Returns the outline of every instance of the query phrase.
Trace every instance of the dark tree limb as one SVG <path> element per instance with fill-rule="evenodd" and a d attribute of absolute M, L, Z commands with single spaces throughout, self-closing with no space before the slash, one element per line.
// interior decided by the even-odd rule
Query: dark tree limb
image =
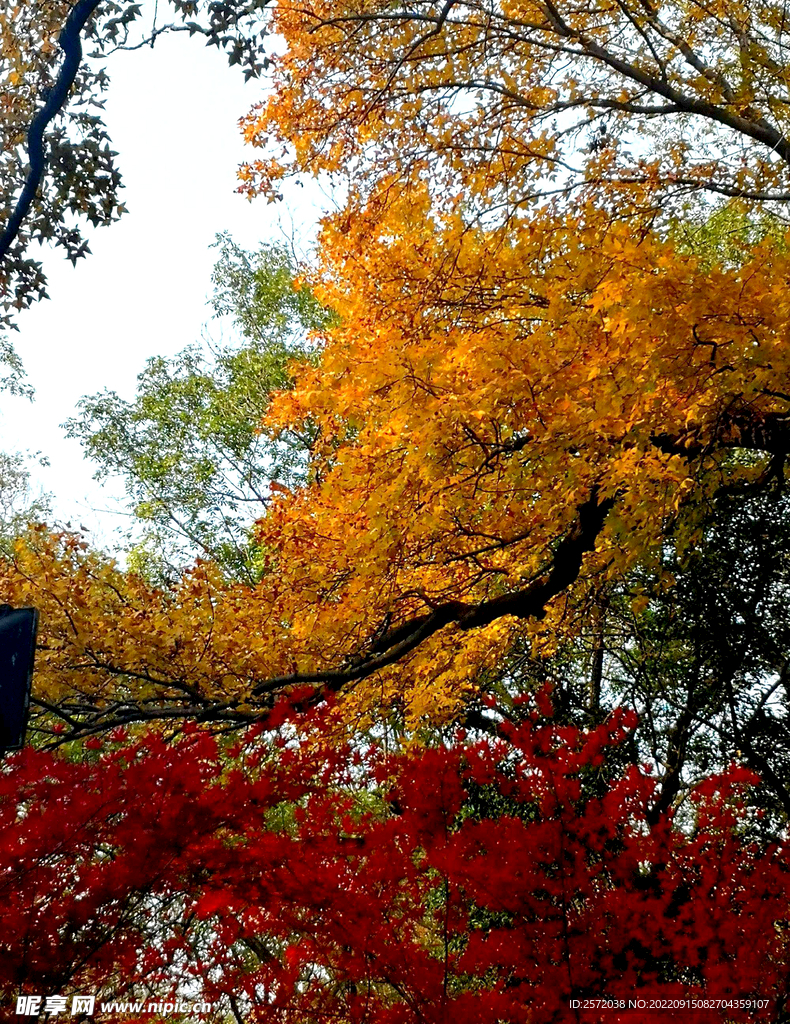
<path fill-rule="evenodd" d="M 257 697 L 299 685 L 321 685 L 330 690 L 338 690 L 345 684 L 358 681 L 402 659 L 443 628 L 452 624 L 464 631 L 484 627 L 504 616 L 539 619 L 543 617 L 547 603 L 573 583 L 579 575 L 584 554 L 592 548 L 615 501 L 614 497 L 599 499 L 598 489 L 594 488 L 590 498 L 580 506 L 577 519 L 570 531 L 557 543 L 548 572 L 520 589 L 474 604 L 458 601 L 443 602 L 427 613 L 413 618 L 385 634 L 365 656 L 359 657 L 336 669 L 278 676 L 258 684 L 252 691 Z"/>
<path fill-rule="evenodd" d="M 662 433 L 652 435 L 651 442 L 661 451 L 669 455 L 679 455 L 691 461 L 696 460 L 717 449 L 728 448 L 740 448 L 763 452 L 782 459 L 790 454 L 790 413 L 779 412 L 762 414 L 749 407 L 728 409 L 720 418 L 715 430 L 715 437 L 709 441 L 702 440 L 695 428 L 679 434 Z"/>
<path fill-rule="evenodd" d="M 370 644 L 367 653 L 351 657 L 335 669 L 297 673 L 269 678 L 252 686 L 250 697 L 241 702 L 216 703 L 204 701 L 177 683 L 158 680 L 162 684 L 184 690 L 192 699 L 183 703 L 154 698 L 145 702 L 122 700 L 103 707 L 86 701 L 57 707 L 35 700 L 39 707 L 56 715 L 68 728 L 61 732 L 45 729 L 37 729 L 47 746 L 57 746 L 78 738 L 103 734 L 115 728 L 139 723 L 195 721 L 223 731 L 237 729 L 268 718 L 279 696 L 295 688 L 314 687 L 313 692 L 297 698 L 292 705 L 297 713 L 323 702 L 327 695 L 402 660 L 440 630 L 451 624 L 464 631 L 481 628 L 504 616 L 539 619 L 543 617 L 548 602 L 568 588 L 579 577 L 585 553 L 593 548 L 617 496 L 600 499 L 598 488 L 594 487 L 589 498 L 578 508 L 575 522 L 554 548 L 547 571 L 521 588 L 478 603 L 451 601 L 440 603 L 429 612 L 409 619 Z M 129 674 L 123 668 L 102 664 L 103 669 L 118 675 Z"/>
<path fill-rule="evenodd" d="M 81 32 L 102 0 L 78 0 L 68 16 L 58 41 L 64 53 L 64 59 L 55 83 L 48 95 L 44 105 L 31 122 L 27 135 L 29 170 L 24 186 L 9 220 L 0 238 L 0 262 L 5 258 L 31 208 L 44 175 L 46 160 L 44 148 L 44 133 L 49 123 L 63 108 L 67 102 L 82 59 Z"/>
<path fill-rule="evenodd" d="M 242 702 L 216 703 L 203 700 L 185 686 L 159 679 L 158 684 L 181 689 L 190 699 L 183 702 L 163 696 L 143 703 L 125 700 L 104 708 L 87 703 L 63 708 L 69 717 L 61 718 L 70 729 L 53 739 L 54 745 L 82 736 L 100 734 L 117 726 L 143 722 L 193 720 L 225 730 L 266 720 L 280 695 L 307 687 L 307 695 L 298 695 L 294 707 L 298 712 L 321 702 L 326 696 L 403 660 L 448 625 L 464 631 L 485 627 L 503 616 L 542 619 L 549 602 L 569 588 L 579 576 L 585 554 L 592 549 L 619 494 L 601 498 L 598 485 L 577 509 L 574 523 L 550 550 L 546 571 L 520 588 L 477 602 L 454 600 L 441 602 L 393 627 L 386 617 L 364 647 L 333 668 L 291 673 L 249 682 L 248 697 Z M 711 439 L 702 439 L 694 428 L 682 434 L 655 434 L 651 443 L 661 451 L 696 461 L 718 449 L 743 448 L 771 454 L 771 472 L 761 484 L 781 471 L 786 455 L 790 455 L 790 413 L 761 413 L 751 406 L 733 405 L 720 415 Z M 122 666 L 101 665 L 104 670 L 121 675 L 128 674 Z M 478 723 L 496 729 L 496 723 Z"/>

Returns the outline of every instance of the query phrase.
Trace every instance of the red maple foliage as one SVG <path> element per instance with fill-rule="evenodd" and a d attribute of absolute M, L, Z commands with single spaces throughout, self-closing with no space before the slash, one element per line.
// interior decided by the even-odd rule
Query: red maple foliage
<path fill-rule="evenodd" d="M 783 847 L 759 848 L 740 835 L 748 814 L 742 796 L 755 777 L 738 766 L 696 788 L 682 827 L 672 814 L 651 815 L 656 788 L 648 773 L 634 766 L 611 774 L 612 755 L 634 726 L 634 715 L 618 710 L 607 723 L 589 732 L 551 722 L 545 700 L 494 739 L 473 740 L 459 732 L 450 743 L 390 756 L 373 742 L 336 744 L 330 709 L 313 718 L 307 735 L 288 727 L 275 738 L 255 729 L 232 748 L 196 727 L 170 744 L 154 732 L 130 743 L 121 733 L 82 760 L 28 749 L 10 760 L 0 776 L 0 980 L 6 996 L 94 991 L 107 997 L 195 992 L 247 1022 L 405 1024 L 558 1021 L 678 1020 L 672 1001 L 762 999 L 766 1009 L 703 1005 L 682 1015 L 685 1021 L 777 1020 L 787 994 L 790 863 Z M 626 1009 L 589 1008 L 591 999 L 623 1000 Z"/>

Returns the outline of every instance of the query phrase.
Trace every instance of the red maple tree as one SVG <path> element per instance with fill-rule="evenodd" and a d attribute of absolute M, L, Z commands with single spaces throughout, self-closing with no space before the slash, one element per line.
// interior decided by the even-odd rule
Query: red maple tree
<path fill-rule="evenodd" d="M 555 723 L 545 693 L 494 739 L 457 734 L 448 743 L 390 756 L 373 742 L 338 744 L 331 708 L 311 717 L 299 734 L 287 727 L 273 738 L 257 727 L 232 747 L 196 727 L 170 744 L 155 732 L 131 742 L 120 732 L 83 760 L 29 749 L 11 759 L 0 779 L 0 982 L 7 995 L 93 991 L 112 999 L 198 991 L 216 1006 L 215 1019 L 282 1022 L 340 1021 L 393 1024 L 565 1021 L 676 1020 L 675 1000 L 699 1002 L 684 1021 L 777 1020 L 787 992 L 790 865 L 784 848 L 751 845 L 742 834 L 748 816 L 743 793 L 756 777 L 738 766 L 696 787 L 681 825 L 677 814 L 653 814 L 657 784 L 638 766 L 615 770 L 613 756 L 635 725 L 635 715 L 621 710 L 589 732 Z M 590 1009 L 591 1000 L 621 1000 L 621 1007 Z M 761 1012 L 736 1001 L 761 998 Z"/>

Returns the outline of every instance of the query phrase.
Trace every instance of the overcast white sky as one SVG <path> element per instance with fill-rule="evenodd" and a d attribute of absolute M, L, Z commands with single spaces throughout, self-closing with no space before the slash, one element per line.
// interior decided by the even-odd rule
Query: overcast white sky
<path fill-rule="evenodd" d="M 57 516 L 88 527 L 100 543 L 110 543 L 117 520 L 99 512 L 111 506 L 110 494 L 91 479 L 95 468 L 83 460 L 79 443 L 65 439 L 61 424 L 73 414 L 79 397 L 107 387 L 130 399 L 145 359 L 155 354 L 173 354 L 198 339 L 211 311 L 206 306 L 215 251 L 209 248 L 217 232 L 227 230 L 248 249 L 266 238 L 280 237 L 279 221 L 295 216 L 302 234 L 317 220 L 320 195 L 311 200 L 309 190 L 300 190 L 297 211 L 261 199 L 251 203 L 235 193 L 237 165 L 248 157 L 236 122 L 262 94 L 262 84 L 244 79 L 215 48 L 206 48 L 200 38 L 182 34 L 158 39 L 155 48 L 114 54 L 106 64 L 112 80 L 105 115 L 126 185 L 124 199 L 130 212 L 115 225 L 90 234 L 91 254 L 74 268 L 57 253 L 44 256 L 51 298 L 23 314 L 14 341 L 36 393 L 34 403 L 0 395 L 1 449 L 42 451 L 52 465 L 36 473 L 38 484 L 55 495 Z"/>

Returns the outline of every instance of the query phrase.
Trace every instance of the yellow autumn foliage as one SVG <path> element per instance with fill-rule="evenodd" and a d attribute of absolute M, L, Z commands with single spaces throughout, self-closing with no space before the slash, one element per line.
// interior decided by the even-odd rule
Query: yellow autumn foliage
<path fill-rule="evenodd" d="M 645 4 L 558 6 L 520 0 L 496 8 L 420 3 L 403 10 L 383 0 L 291 6 L 283 0 L 272 17 L 284 41 L 270 98 L 244 122 L 248 140 L 271 151 L 242 171 L 243 187 L 273 196 L 287 174 L 326 174 L 342 183 L 345 202 L 323 222 L 313 288 L 338 321 L 315 339 L 319 358 L 296 369 L 296 388 L 277 397 L 262 428 L 273 433 L 309 421 L 319 429 L 308 485 L 293 494 L 277 488 L 257 531 L 267 568 L 256 588 L 227 584 L 211 565 L 199 564 L 172 593 L 158 593 L 67 540 L 40 537 L 1 568 L 5 599 L 42 607 L 44 644 L 36 686 L 43 701 L 72 708 L 76 720 L 111 724 L 135 713 L 240 718 L 262 713 L 277 693 L 297 685 L 341 690 L 347 712 L 358 719 L 397 703 L 409 722 L 454 717 L 520 634 L 546 650 L 574 631 L 591 590 L 656 557 L 670 530 L 676 545 L 690 544 L 714 495 L 779 473 L 790 446 L 790 247 L 775 231 L 734 261 L 702 259 L 676 240 L 668 215 L 689 194 L 740 197 L 744 204 L 778 200 L 788 191 L 787 79 L 778 9 L 771 5 L 669 3 L 667 15 Z M 772 45 L 743 46 L 768 32 Z"/>

